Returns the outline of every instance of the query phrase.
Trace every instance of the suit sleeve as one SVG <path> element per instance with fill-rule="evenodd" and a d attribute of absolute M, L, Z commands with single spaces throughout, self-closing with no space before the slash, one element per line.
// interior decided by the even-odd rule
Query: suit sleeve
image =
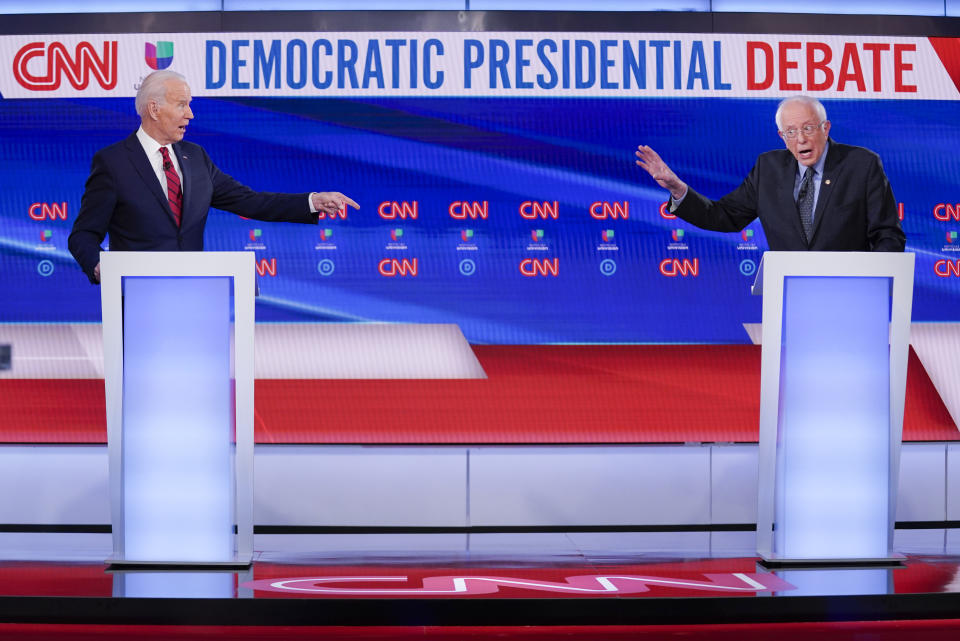
<path fill-rule="evenodd" d="M 93 158 L 90 175 L 87 179 L 79 213 L 75 221 L 68 239 L 68 246 L 72 254 L 91 282 L 95 284 L 94 269 L 100 260 L 101 245 L 107 233 L 117 200 L 114 178 L 107 167 L 102 155 L 99 151 Z"/>
<path fill-rule="evenodd" d="M 902 252 L 905 248 L 905 235 L 900 224 L 897 206 L 891 187 L 883 170 L 881 159 L 875 155 L 867 174 L 866 197 L 867 239 L 871 251 L 889 251 Z"/>
<path fill-rule="evenodd" d="M 714 202 L 688 186 L 688 192 L 681 203 L 672 213 L 683 220 L 705 230 L 724 232 L 739 232 L 757 218 L 757 209 L 758 195 L 757 188 L 759 177 L 758 164 L 751 171 L 738 188 Z"/>
<path fill-rule="evenodd" d="M 213 164 L 209 157 L 204 157 L 209 169 L 212 186 L 211 206 L 249 218 L 271 222 L 292 222 L 310 224 L 317 224 L 319 215 L 310 212 L 308 201 L 311 192 L 294 194 L 290 193 L 257 192 L 223 172 Z"/>

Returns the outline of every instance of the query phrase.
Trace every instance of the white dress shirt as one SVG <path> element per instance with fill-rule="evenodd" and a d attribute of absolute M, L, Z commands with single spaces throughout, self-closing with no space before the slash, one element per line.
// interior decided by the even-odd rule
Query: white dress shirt
<path fill-rule="evenodd" d="M 138 139 L 142 146 L 158 180 L 161 186 L 163 193 L 167 195 L 167 181 L 163 165 L 163 158 L 159 148 L 166 146 L 172 164 L 180 179 L 181 186 L 183 183 L 183 175 L 179 165 L 177 157 L 172 148 L 172 144 L 162 145 L 156 141 L 151 137 L 140 127 L 136 133 Z"/>

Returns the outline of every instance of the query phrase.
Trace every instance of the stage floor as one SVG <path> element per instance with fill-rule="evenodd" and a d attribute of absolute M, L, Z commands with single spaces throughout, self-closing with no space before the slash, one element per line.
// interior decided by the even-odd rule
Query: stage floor
<path fill-rule="evenodd" d="M 894 547 L 906 557 L 902 568 L 846 568 L 769 571 L 757 563 L 752 532 L 573 532 L 411 534 L 257 534 L 255 562 L 247 571 L 147 570 L 109 570 L 103 560 L 111 554 L 110 534 L 10 532 L 0 534 L 0 624 L 248 626 L 601 626 L 693 625 L 950 619 L 960 613 L 960 530 L 956 529 L 898 530 Z"/>

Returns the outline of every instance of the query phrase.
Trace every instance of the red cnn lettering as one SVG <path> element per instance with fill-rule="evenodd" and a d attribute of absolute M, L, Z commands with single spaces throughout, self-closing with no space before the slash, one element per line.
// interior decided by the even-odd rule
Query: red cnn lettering
<path fill-rule="evenodd" d="M 934 271 L 938 277 L 948 277 L 952 276 L 956 277 L 960 277 L 960 259 L 951 261 L 951 260 L 940 259 L 934 263 Z"/>
<path fill-rule="evenodd" d="M 917 85 L 909 85 L 905 83 L 903 77 L 905 73 L 913 70 L 913 64 L 909 64 L 903 61 L 904 52 L 916 52 L 916 44 L 894 44 L 894 66 L 895 92 L 917 92 Z"/>
<path fill-rule="evenodd" d="M 960 203 L 955 205 L 948 203 L 940 203 L 934 206 L 933 214 L 936 219 L 942 221 L 948 221 L 952 220 L 956 221 L 960 221 Z"/>
<path fill-rule="evenodd" d="M 28 214 L 30 218 L 37 221 L 54 220 L 66 220 L 68 215 L 67 212 L 67 202 L 55 203 L 38 203 L 31 204 L 28 210 Z"/>
<path fill-rule="evenodd" d="M 519 269 L 522 274 L 527 277 L 546 276 L 558 276 L 558 258 L 548 259 L 538 259 L 528 258 L 521 261 L 519 265 Z"/>
<path fill-rule="evenodd" d="M 277 267 L 276 258 L 272 258 L 268 259 L 261 259 L 254 265 L 259 276 L 262 277 L 268 274 L 272 277 L 276 276 L 277 272 Z"/>
<path fill-rule="evenodd" d="M 902 202 L 898 203 L 898 217 L 900 221 L 904 221 L 904 204 L 905 203 Z"/>
<path fill-rule="evenodd" d="M 773 60 L 773 51 L 771 46 L 767 42 L 753 41 L 747 41 L 747 86 L 748 90 L 762 90 L 769 89 L 772 85 L 774 77 Z M 758 56 L 761 59 L 763 70 L 762 78 L 757 79 L 757 68 L 758 70 L 757 60 Z"/>
<path fill-rule="evenodd" d="M 659 209 L 659 213 L 662 218 L 669 220 L 673 220 L 677 218 L 675 215 L 670 213 L 668 209 L 668 204 L 669 203 L 665 202 L 660 205 Z"/>
<path fill-rule="evenodd" d="M 474 201 L 470 202 L 466 201 L 454 201 L 449 205 L 448 210 L 449 215 L 453 218 L 462 220 L 467 218 L 476 219 L 478 218 L 487 219 L 488 215 L 489 201 L 484 201 L 480 202 Z"/>
<path fill-rule="evenodd" d="M 616 201 L 612 202 L 602 201 L 591 203 L 590 209 L 589 209 L 591 217 L 599 220 L 620 218 L 625 219 L 629 218 L 629 201 Z"/>
<path fill-rule="evenodd" d="M 818 42 L 809 42 L 807 48 L 806 56 L 807 70 L 807 88 L 811 91 L 824 91 L 830 88 L 833 82 L 834 76 L 833 72 L 829 66 L 832 56 L 831 48 L 826 43 Z M 817 71 L 822 73 L 824 77 L 823 82 L 816 82 Z M 818 60 L 816 54 L 818 51 L 821 55 Z"/>
<path fill-rule="evenodd" d="M 379 262 L 378 266 L 378 270 L 381 275 L 386 277 L 405 276 L 417 277 L 418 273 L 418 258 L 413 258 L 412 260 L 404 259 L 400 260 L 394 259 L 384 259 Z"/>
<path fill-rule="evenodd" d="M 558 201 L 545 201 L 541 202 L 529 201 L 525 201 L 520 205 L 519 212 L 522 217 L 526 219 L 544 219 L 548 218 L 557 219 L 559 211 Z"/>
<path fill-rule="evenodd" d="M 699 274 L 699 259 L 695 257 L 692 261 L 686 258 L 682 260 L 669 258 L 661 261 L 659 265 L 659 270 L 662 275 L 670 277 L 683 276 L 692 276 L 697 277 Z"/>
<path fill-rule="evenodd" d="M 333 213 L 327 213 L 322 211 L 318 212 L 318 220 L 331 219 L 347 219 L 347 206 L 345 203 L 342 208 L 337 210 Z"/>
<path fill-rule="evenodd" d="M 92 44 L 84 41 L 77 44 L 73 58 L 61 42 L 53 42 L 46 46 L 41 42 L 30 43 L 21 48 L 14 57 L 13 72 L 18 83 L 26 89 L 36 91 L 53 91 L 59 89 L 64 73 L 75 90 L 85 90 L 92 74 L 103 89 L 111 91 L 117 84 L 117 41 L 104 41 L 102 56 L 98 55 Z M 42 66 L 45 57 L 45 75 L 35 75 L 29 71 L 30 62 L 36 58 Z"/>
<path fill-rule="evenodd" d="M 380 204 L 378 208 L 378 214 L 385 219 L 394 219 L 398 218 L 405 219 L 409 218 L 414 219 L 418 219 L 418 201 L 414 201 L 410 203 L 406 201 L 399 202 L 393 201 L 385 201 Z"/>

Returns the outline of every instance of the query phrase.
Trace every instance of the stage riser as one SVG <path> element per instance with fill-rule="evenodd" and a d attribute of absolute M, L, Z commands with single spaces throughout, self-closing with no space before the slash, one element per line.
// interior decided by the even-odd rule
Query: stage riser
<path fill-rule="evenodd" d="M 751 524 L 756 522 L 757 445 L 749 444 L 696 444 L 669 446 L 339 446 L 257 445 L 255 457 L 255 525 L 263 526 L 443 527 L 644 526 Z M 104 525 L 110 523 L 106 447 L 99 445 L 0 445 L 0 525 Z M 960 443 L 905 443 L 902 452 L 897 521 L 960 521 Z"/>

